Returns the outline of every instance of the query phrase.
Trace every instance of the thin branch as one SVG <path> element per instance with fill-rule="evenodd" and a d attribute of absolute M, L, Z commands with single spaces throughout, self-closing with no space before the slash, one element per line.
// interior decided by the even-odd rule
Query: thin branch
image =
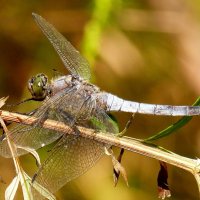
<path fill-rule="evenodd" d="M 92 129 L 90 129 L 78 126 L 80 132 L 80 136 L 104 143 L 121 148 L 149 157 L 159 160 L 163 161 L 170 164 L 188 171 L 194 175 L 200 173 L 200 167 L 198 159 L 192 159 L 184 157 L 157 147 L 157 146 L 150 143 L 145 143 L 141 141 L 137 140 L 133 138 L 123 137 L 114 137 L 113 134 L 99 132 L 97 133 Z M 30 125 L 34 123 L 37 119 L 37 118 L 11 112 L 0 110 L 0 116 L 6 121 L 8 121 Z M 50 129 L 62 132 L 67 134 L 69 133 L 73 133 L 73 131 L 68 131 L 72 129 L 72 128 L 64 124 L 64 123 L 52 120 L 46 120 L 43 124 L 44 128 Z"/>

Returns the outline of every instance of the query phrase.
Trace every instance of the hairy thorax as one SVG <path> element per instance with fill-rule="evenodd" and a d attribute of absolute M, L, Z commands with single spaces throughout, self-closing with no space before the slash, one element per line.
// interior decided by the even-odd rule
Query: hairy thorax
<path fill-rule="evenodd" d="M 52 81 L 50 85 L 51 95 L 52 96 L 63 90 L 73 88 L 77 88 L 75 89 L 80 90 L 80 94 L 81 93 L 84 95 L 89 95 L 87 96 L 93 95 L 97 95 L 100 91 L 98 87 L 86 81 L 79 77 L 75 77 L 71 75 L 66 75 L 68 76 L 62 76 L 57 78 L 53 80 Z"/>

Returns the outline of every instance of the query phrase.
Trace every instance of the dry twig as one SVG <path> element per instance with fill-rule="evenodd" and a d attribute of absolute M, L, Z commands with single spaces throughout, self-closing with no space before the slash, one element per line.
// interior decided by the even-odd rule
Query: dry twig
<path fill-rule="evenodd" d="M 79 132 L 80 132 L 80 136 L 101 142 L 105 143 L 137 153 L 146 156 L 159 160 L 183 169 L 193 174 L 196 178 L 197 181 L 199 176 L 200 170 L 199 159 L 192 159 L 181 156 L 172 152 L 167 151 L 157 146 L 150 143 L 145 143 L 136 139 L 132 138 L 124 137 L 115 137 L 111 134 L 107 133 L 106 134 L 101 132 L 95 133 L 93 129 L 90 129 L 78 126 Z M 30 125 L 36 121 L 37 119 L 34 117 L 13 113 L 6 111 L 0 110 L 0 117 L 6 121 L 8 121 Z M 62 132 L 67 134 L 69 133 L 73 133 L 73 131 L 68 131 L 72 128 L 63 123 L 52 120 L 47 120 L 43 123 L 43 127 L 46 128 Z"/>

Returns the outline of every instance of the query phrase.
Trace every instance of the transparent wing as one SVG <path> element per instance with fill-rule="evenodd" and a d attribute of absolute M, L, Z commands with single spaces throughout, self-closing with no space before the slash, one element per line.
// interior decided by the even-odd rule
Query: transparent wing
<path fill-rule="evenodd" d="M 16 144 L 17 150 L 17 155 L 15 156 L 18 156 L 29 153 L 28 149 L 31 150 L 36 150 L 55 141 L 56 140 L 63 135 L 62 134 L 62 133 L 46 129 L 44 129 L 40 127 L 30 128 L 30 126 L 22 125 L 17 125 L 15 129 L 14 127 L 12 134 L 10 135 L 15 138 L 10 139 Z M 0 155 L 7 158 L 13 157 L 12 156 L 6 139 L 0 143 Z"/>
<path fill-rule="evenodd" d="M 90 72 L 90 67 L 88 61 L 83 57 L 80 54 L 70 43 L 67 39 L 54 28 L 54 26 L 49 23 L 43 18 L 36 14 L 34 13 L 32 14 L 35 20 L 42 31 L 46 36 L 53 46 L 60 57 L 65 66 L 70 72 L 71 74 L 80 76 L 86 80 L 89 80 L 91 75 Z"/>
<path fill-rule="evenodd" d="M 104 147 L 110 148 L 110 145 L 102 143 L 92 140 L 84 138 L 75 133 L 77 135 L 65 135 L 58 143 L 53 149 L 47 159 L 42 165 L 35 177 L 35 181 L 40 184 L 51 192 L 55 192 L 58 190 L 68 182 L 78 177 L 84 173 L 92 167 L 101 157 L 105 151 Z M 96 124 L 93 121 L 93 127 L 99 130 L 103 127 L 99 124 L 104 124 L 104 130 L 108 131 L 113 133 L 113 134 L 117 132 L 117 129 L 111 119 L 103 112 L 97 112 L 99 113 L 94 115 Z M 90 120 L 86 123 L 89 127 Z"/>
<path fill-rule="evenodd" d="M 19 156 L 28 153 L 28 152 L 23 149 L 23 147 L 37 150 L 38 149 L 53 142 L 63 135 L 63 133 L 47 129 L 42 128 L 42 122 L 47 119 L 50 119 L 65 122 L 66 124 L 70 124 L 70 119 L 63 119 L 63 118 L 60 114 L 60 112 L 56 110 L 59 106 L 57 105 L 62 101 L 59 99 L 65 99 L 65 97 L 70 98 L 74 101 L 73 95 L 76 95 L 76 88 L 69 88 L 71 89 L 64 90 L 61 92 L 45 101 L 42 106 L 37 109 L 37 111 L 31 116 L 38 118 L 38 121 L 31 126 L 30 125 L 18 124 L 9 130 L 10 132 L 10 136 L 9 136 L 13 143 L 18 147 L 17 150 L 17 155 Z M 4 157 L 11 157 L 10 149 L 9 149 L 6 138 L 4 140 L 0 142 L 0 155 Z M 70 102 L 69 101 L 68 106 L 70 106 Z"/>

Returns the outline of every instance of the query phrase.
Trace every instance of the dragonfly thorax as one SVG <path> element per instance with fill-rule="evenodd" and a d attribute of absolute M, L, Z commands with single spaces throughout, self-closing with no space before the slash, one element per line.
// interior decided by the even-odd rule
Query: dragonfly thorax
<path fill-rule="evenodd" d="M 32 99 L 38 101 L 43 101 L 46 97 L 47 96 L 48 96 L 50 92 L 48 88 L 49 88 L 48 85 L 48 80 L 47 76 L 41 73 L 42 74 L 37 74 L 37 75 L 30 78 L 28 82 L 28 88 L 32 96 Z"/>
<path fill-rule="evenodd" d="M 52 80 L 50 85 L 49 87 L 51 91 L 51 94 L 52 96 L 61 91 L 64 89 L 75 87 L 77 87 L 77 88 L 82 84 L 83 80 L 79 77 L 74 76 L 70 75 L 65 75 L 67 76 L 62 76 Z"/>

